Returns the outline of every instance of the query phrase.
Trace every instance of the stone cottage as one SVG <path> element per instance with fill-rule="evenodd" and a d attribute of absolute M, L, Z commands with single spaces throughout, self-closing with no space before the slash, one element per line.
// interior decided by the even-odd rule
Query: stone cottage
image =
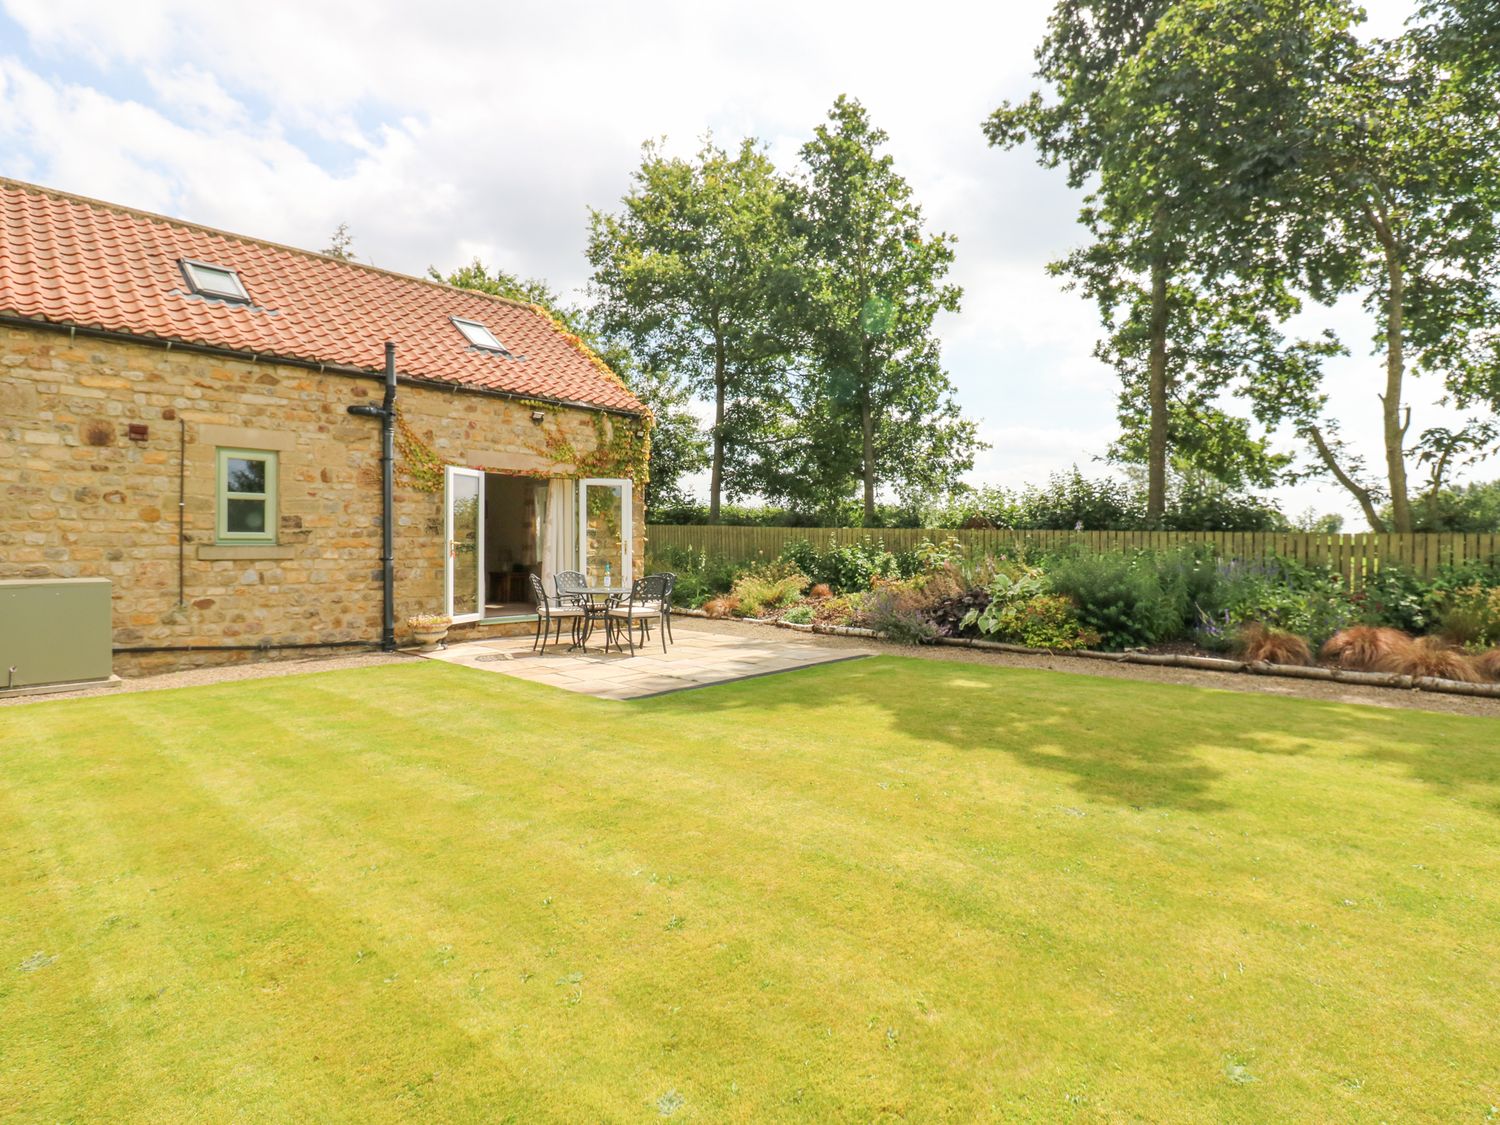
<path fill-rule="evenodd" d="M 111 580 L 116 671 L 123 672 L 381 644 L 384 623 L 383 444 L 388 417 L 392 448 L 392 616 L 402 642 L 408 615 L 449 612 L 461 637 L 525 626 L 533 607 L 529 576 L 579 569 L 597 584 L 625 584 L 639 571 L 644 549 L 643 497 L 651 418 L 641 403 L 584 344 L 537 307 L 0 178 L 0 578 L 103 577 Z M 387 344 L 393 345 L 394 408 L 384 413 Z"/>

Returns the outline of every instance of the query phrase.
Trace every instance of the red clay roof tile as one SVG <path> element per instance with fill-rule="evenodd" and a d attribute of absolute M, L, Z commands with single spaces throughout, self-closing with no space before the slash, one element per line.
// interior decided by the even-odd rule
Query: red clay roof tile
<path fill-rule="evenodd" d="M 0 178 L 0 313 L 230 350 L 379 372 L 387 339 L 396 342 L 399 372 L 410 377 L 631 413 L 644 412 L 640 401 L 540 312 L 524 304 Z M 184 258 L 235 269 L 252 301 L 247 307 L 194 295 L 178 264 Z M 484 323 L 515 358 L 472 349 L 449 319 L 455 316 Z"/>

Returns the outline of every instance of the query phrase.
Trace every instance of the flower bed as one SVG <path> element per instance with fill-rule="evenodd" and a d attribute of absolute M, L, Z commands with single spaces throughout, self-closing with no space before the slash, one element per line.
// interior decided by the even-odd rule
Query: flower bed
<path fill-rule="evenodd" d="M 1436 680 L 1483 688 L 1500 683 L 1500 560 L 1450 569 L 1427 581 L 1388 566 L 1351 592 L 1336 574 L 1282 560 L 1224 559 L 1207 550 L 1108 552 L 1063 551 L 1034 557 L 968 555 L 956 541 L 924 542 L 910 552 L 887 552 L 877 539 L 819 549 L 804 541 L 794 542 L 774 561 L 737 569 L 689 554 L 659 558 L 654 565 L 679 573 L 679 605 L 703 609 L 708 616 L 745 618 L 816 630 L 859 629 L 902 643 L 998 644 L 1024 651 L 1085 653 L 1110 658 L 1238 669 L 1291 668 L 1314 678 L 1372 677 L 1405 688 Z"/>

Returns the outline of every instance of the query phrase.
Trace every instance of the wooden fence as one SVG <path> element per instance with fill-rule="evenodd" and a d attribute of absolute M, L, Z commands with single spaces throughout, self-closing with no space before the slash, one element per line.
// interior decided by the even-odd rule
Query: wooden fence
<path fill-rule="evenodd" d="M 1034 531 L 921 529 L 807 528 L 707 525 L 648 525 L 647 533 L 649 553 L 680 549 L 743 562 L 774 559 L 787 543 L 804 538 L 821 549 L 831 542 L 852 543 L 866 539 L 881 541 L 891 550 L 910 549 L 925 539 L 936 543 L 952 536 L 974 553 L 998 554 L 1024 547 L 1042 551 L 1075 544 L 1092 550 L 1169 549 L 1193 545 L 1211 545 L 1221 557 L 1242 559 L 1282 557 L 1313 566 L 1337 569 L 1355 589 L 1361 585 L 1365 576 L 1390 563 L 1429 577 L 1446 565 L 1500 558 L 1500 534 L 1434 533 L 1419 534 L 1262 532 Z"/>

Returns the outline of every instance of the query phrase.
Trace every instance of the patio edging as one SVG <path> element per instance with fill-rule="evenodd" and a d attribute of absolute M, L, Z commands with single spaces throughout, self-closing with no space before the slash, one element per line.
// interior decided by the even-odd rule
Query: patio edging
<path fill-rule="evenodd" d="M 942 646 L 1006 652 L 1020 655 L 1077 657 L 1121 663 L 1184 668 L 1207 671 L 1327 681 L 1362 686 L 1424 691 L 1434 693 L 1500 699 L 1500 684 L 1464 682 L 1433 677 L 1416 677 L 1394 673 L 1369 672 L 1313 666 L 1287 665 L 1181 654 L 1156 654 L 1141 652 L 1106 652 L 1094 650 L 1055 650 L 961 637 L 937 637 L 934 643 Z M 878 639 L 882 635 L 868 628 L 817 624 L 802 624 L 755 618 L 725 618 L 753 624 L 828 635 Z M 674 609 L 672 613 L 710 620 L 718 620 L 700 610 Z"/>

